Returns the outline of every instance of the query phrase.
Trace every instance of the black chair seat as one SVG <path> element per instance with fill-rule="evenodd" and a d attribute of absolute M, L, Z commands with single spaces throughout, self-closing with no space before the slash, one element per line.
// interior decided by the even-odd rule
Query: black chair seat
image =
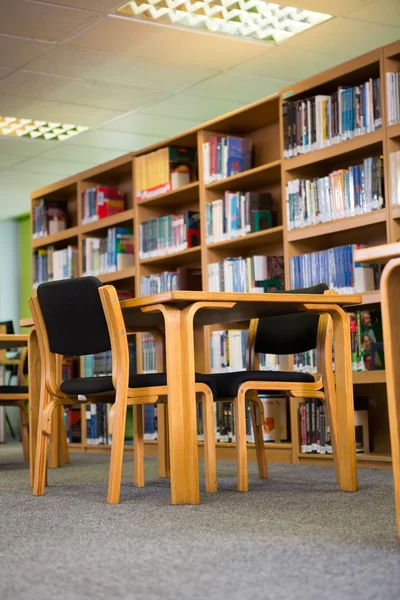
<path fill-rule="evenodd" d="M 213 388 L 216 388 L 217 393 L 213 396 L 223 398 L 231 398 L 236 397 L 240 385 L 248 381 L 263 382 L 287 382 L 289 388 L 291 383 L 313 383 L 315 378 L 311 375 L 306 373 L 283 371 L 242 371 L 238 372 L 220 373 L 211 375 L 213 382 Z"/>
<path fill-rule="evenodd" d="M 111 376 L 102 376 L 100 377 L 76 378 L 62 382 L 60 388 L 63 393 L 70 395 L 93 395 L 105 393 L 114 393 L 114 389 Z M 167 385 L 166 373 L 155 373 L 153 374 L 147 374 L 131 375 L 129 378 L 129 387 L 134 388 L 140 388 Z M 201 374 L 196 374 L 196 382 L 209 384 L 215 396 L 216 387 L 214 387 L 212 376 Z"/>
<path fill-rule="evenodd" d="M 15 395 L 22 394 L 27 394 L 28 392 L 28 386 L 10 385 L 8 386 L 0 386 L 0 394 L 17 394 Z"/>

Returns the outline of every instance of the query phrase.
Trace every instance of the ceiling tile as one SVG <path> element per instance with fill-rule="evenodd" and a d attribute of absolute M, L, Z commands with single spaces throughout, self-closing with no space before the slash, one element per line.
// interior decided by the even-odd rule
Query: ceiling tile
<path fill-rule="evenodd" d="M 27 160 L 18 164 L 13 170 L 17 172 L 36 173 L 41 173 L 58 176 L 59 179 L 76 174 L 93 166 L 93 163 L 89 163 L 85 164 L 80 162 L 74 162 L 55 160 L 50 160 L 39 157 Z"/>
<path fill-rule="evenodd" d="M 88 131 L 83 133 L 71 140 L 74 146 L 82 146 L 106 149 L 117 150 L 121 152 L 121 154 L 131 152 L 156 143 L 162 141 L 163 137 L 159 136 L 138 134 L 97 129 L 98 130 Z"/>
<path fill-rule="evenodd" d="M 144 114 L 139 112 L 116 120 L 101 128 L 104 130 L 110 130 L 122 132 L 128 132 L 149 135 L 160 136 L 163 138 L 167 138 L 197 126 L 201 124 L 202 120 L 196 120 L 184 119 L 173 116 L 167 119 L 163 116 L 151 114 Z"/>
<path fill-rule="evenodd" d="M 396 26 L 400 26 L 400 0 L 377 0 L 362 9 L 350 13 L 349 17 L 360 20 L 365 21 Z"/>
<path fill-rule="evenodd" d="M 283 77 L 289 80 L 298 81 L 330 68 L 346 60 L 346 56 L 341 56 L 334 54 L 328 54 L 279 46 L 268 50 L 264 54 L 234 68 L 233 72 L 256 75 L 262 77 Z"/>
<path fill-rule="evenodd" d="M 289 48 L 308 50 L 313 50 L 318 47 L 318 51 L 334 54 L 346 54 L 348 58 L 354 57 L 373 49 L 392 42 L 400 38 L 400 28 L 360 21 L 347 18 L 335 18 L 289 39 L 285 42 L 285 46 Z"/>
<path fill-rule="evenodd" d="M 22 139 L 7 137 L 0 137 L 0 155 L 16 156 L 22 160 L 29 157 L 35 156 L 50 149 L 56 148 L 59 142 L 39 140 Z"/>
<path fill-rule="evenodd" d="M 212 34 L 169 27 L 147 22 L 109 16 L 95 23 L 70 39 L 68 43 L 74 46 L 95 50 L 118 53 L 124 53 L 141 58 L 177 64 L 221 70 L 228 69 L 265 51 L 265 43 L 253 41 L 236 39 Z"/>
<path fill-rule="evenodd" d="M 351 12 L 368 5 L 372 0 L 288 0 L 283 4 L 307 10 L 329 14 L 336 16 L 343 16 L 347 15 Z"/>
<path fill-rule="evenodd" d="M 0 35 L 0 65 L 2 66 L 14 68 L 20 68 L 45 52 L 51 48 L 52 48 L 53 44 L 46 42 L 41 42 L 33 40 L 15 37 L 7 35 Z"/>
<path fill-rule="evenodd" d="M 151 90 L 137 87 L 114 84 L 110 86 L 98 81 L 89 81 L 35 73 L 28 71 L 18 71 L 7 78 L 4 82 L 0 82 L 0 94 L 23 96 L 57 102 L 65 102 L 82 105 L 117 110 L 125 112 L 139 108 L 162 98 L 161 94 Z"/>
<path fill-rule="evenodd" d="M 40 156 L 44 159 L 77 162 L 92 165 L 97 165 L 121 156 L 121 152 L 118 150 L 107 150 L 87 147 L 75 146 L 70 143 L 66 144 L 61 144 L 56 148 Z"/>
<path fill-rule="evenodd" d="M 86 126 L 92 128 L 100 126 L 109 121 L 123 114 L 123 112 L 99 108 L 84 106 L 61 102 L 53 102 L 23 97 L 0 94 L 0 113 L 4 113 L 5 116 L 12 116 L 22 118 L 26 118 L 64 123 L 69 123 Z"/>
<path fill-rule="evenodd" d="M 24 161 L 24 157 L 19 157 L 15 155 L 10 155 L 4 154 L 0 151 L 0 172 L 4 170 L 4 169 L 8 169 Z M 1 215 L 1 211 L 0 214 Z M 0 217 L 1 220 L 1 216 Z"/>
<path fill-rule="evenodd" d="M 161 115 L 165 117 L 171 117 L 178 115 L 183 118 L 202 122 L 234 110 L 243 106 L 243 102 L 235 102 L 223 99 L 196 96 L 191 94 L 181 93 L 169 97 L 140 112 L 139 114 L 148 114 Z"/>
<path fill-rule="evenodd" d="M 232 99 L 238 102 L 249 103 L 260 99 L 277 92 L 294 81 L 292 80 L 275 79 L 269 79 L 226 72 L 209 79 L 190 88 L 189 93 L 198 96 L 204 96 L 209 98 Z"/>
<path fill-rule="evenodd" d="M 13 72 L 13 69 L 11 68 L 0 67 L 0 79 L 3 79 L 9 75 Z"/>
<path fill-rule="evenodd" d="M 5 34 L 19 36 L 34 39 L 50 41 L 57 41 L 75 32 L 79 29 L 84 27 L 98 17 L 98 13 L 72 9 L 39 2 L 33 2 L 25 0 L 12 0 L 12 2 L 2 2 L 0 9 L 0 34 Z"/>
<path fill-rule="evenodd" d="M 102 13 L 106 12 L 110 12 L 120 7 L 124 2 L 120 0 L 52 0 L 41 0 L 41 2 L 62 6 L 83 9 L 90 10 Z"/>
<path fill-rule="evenodd" d="M 138 83 L 141 87 L 159 90 L 168 93 L 199 82 L 218 73 L 216 69 L 204 69 L 200 67 L 172 65 L 160 62 L 142 60 L 125 54 L 115 54 L 88 50 L 63 44 L 54 48 L 30 64 L 28 69 L 33 71 L 70 77 L 89 79 L 124 85 L 134 85 Z"/>

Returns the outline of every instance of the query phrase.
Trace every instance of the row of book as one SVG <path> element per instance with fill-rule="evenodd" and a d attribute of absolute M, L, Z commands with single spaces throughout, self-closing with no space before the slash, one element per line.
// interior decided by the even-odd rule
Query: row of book
<path fill-rule="evenodd" d="M 55 249 L 53 245 L 45 248 L 33 250 L 33 279 L 35 287 L 41 283 L 48 281 L 67 279 L 77 277 L 79 272 L 78 259 L 78 248 L 68 245 L 67 247 L 59 250 Z"/>
<path fill-rule="evenodd" d="M 134 266 L 134 255 L 133 232 L 132 228 L 122 228 L 116 227 L 107 229 L 107 237 L 90 237 L 84 238 L 82 243 L 83 273 L 86 275 L 96 275 L 104 273 L 114 272 Z"/>
<path fill-rule="evenodd" d="M 364 247 L 359 244 L 353 244 L 297 256 L 290 258 L 291 288 L 294 289 L 308 287 L 324 281 L 330 289 L 334 289 L 343 293 L 361 293 L 379 288 L 380 267 L 376 265 L 370 265 L 355 263 L 353 256 L 355 250 Z"/>
<path fill-rule="evenodd" d="M 382 124 L 380 79 L 371 79 L 360 85 L 349 87 L 339 86 L 337 90 L 330 95 L 317 95 L 308 99 L 304 99 L 293 102 L 288 102 L 283 105 L 284 157 L 289 158 L 329 146 L 380 129 Z"/>
<path fill-rule="evenodd" d="M 82 193 L 82 223 L 85 224 L 97 221 L 103 218 L 125 211 L 125 196 L 122 192 L 115 188 L 100 186 L 95 186 L 95 187 L 87 189 Z"/>
<path fill-rule="evenodd" d="M 196 211 L 186 211 L 180 215 L 170 215 L 157 218 L 151 219 L 140 224 L 139 229 L 139 236 L 140 246 L 139 253 L 140 259 L 144 259 L 162 256 L 169 254 L 179 252 L 200 245 L 200 214 Z"/>
<path fill-rule="evenodd" d="M 222 373 L 227 372 L 242 371 L 246 369 L 246 351 L 248 335 L 248 330 L 221 330 L 212 332 L 210 342 L 210 360 L 212 373 Z M 270 370 L 275 371 L 279 370 L 279 358 L 277 355 L 259 354 L 259 366 L 260 370 Z"/>
<path fill-rule="evenodd" d="M 384 206 L 384 190 L 383 157 L 373 157 L 364 159 L 363 164 L 331 172 L 328 176 L 309 180 L 297 179 L 288 182 L 286 189 L 286 202 L 288 229 L 293 229 L 331 221 L 336 219 L 354 216 L 380 209 Z"/>
<path fill-rule="evenodd" d="M 226 258 L 223 262 L 217 263 L 212 263 L 208 265 L 208 287 L 210 292 L 266 292 L 271 291 L 284 290 L 284 262 L 282 256 L 269 256 L 260 255 L 244 258 L 239 257 L 231 258 Z"/>
<path fill-rule="evenodd" d="M 204 183 L 207 184 L 238 174 L 239 173 L 251 169 L 252 141 L 246 138 L 231 136 L 212 136 L 202 145 L 203 159 L 203 175 Z"/>
<path fill-rule="evenodd" d="M 400 122 L 400 73 L 388 72 L 386 74 L 386 91 L 387 113 L 387 119 L 388 125 L 396 124 Z"/>
<path fill-rule="evenodd" d="M 400 205 L 400 151 L 390 153 L 390 167 L 391 189 L 391 201 L 392 205 Z"/>
<path fill-rule="evenodd" d="M 307 399 L 305 403 L 300 404 L 299 408 L 300 424 L 300 437 L 301 453 L 308 454 L 333 454 L 330 426 L 326 417 L 325 408 L 321 400 L 315 399 Z"/>
<path fill-rule="evenodd" d="M 250 192 L 234 192 L 226 191 L 223 199 L 219 199 L 207 204 L 206 205 L 206 237 L 207 243 L 217 242 L 243 236 L 249 233 L 256 232 L 271 228 L 274 224 L 274 219 L 275 215 L 273 198 L 270 193 Z"/>
<path fill-rule="evenodd" d="M 194 148 L 174 147 L 166 147 L 145 155 L 135 158 L 135 173 L 136 199 L 139 201 L 149 199 L 156 196 L 179 188 L 195 181 L 197 177 L 197 152 Z"/>
<path fill-rule="evenodd" d="M 180 267 L 175 271 L 164 271 L 164 272 L 141 277 L 140 284 L 141 294 L 142 296 L 151 295 L 173 290 L 180 290 L 193 291 L 202 289 L 202 274 L 201 269 Z"/>
<path fill-rule="evenodd" d="M 66 203 L 61 201 L 47 201 L 43 199 L 40 199 L 37 205 L 33 206 L 32 211 L 32 239 L 36 239 L 55 234 L 66 229 L 68 224 L 68 216 Z"/>

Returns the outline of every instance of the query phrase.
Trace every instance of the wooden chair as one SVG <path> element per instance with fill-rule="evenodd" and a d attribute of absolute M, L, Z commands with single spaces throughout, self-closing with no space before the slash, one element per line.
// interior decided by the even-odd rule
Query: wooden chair
<path fill-rule="evenodd" d="M 284 392 L 294 398 L 317 398 L 323 400 L 331 430 L 336 476 L 339 481 L 339 468 L 336 455 L 336 399 L 332 361 L 332 321 L 329 315 L 319 316 L 303 312 L 290 315 L 251 320 L 247 348 L 247 370 L 238 372 L 215 374 L 211 376 L 215 399 L 219 402 L 233 402 L 236 444 L 237 480 L 237 491 L 248 491 L 248 478 L 245 401 L 250 400 L 251 412 L 259 474 L 260 478 L 267 478 L 268 474 L 263 436 L 263 406 L 258 396 L 258 392 Z M 317 348 L 317 361 L 318 375 L 288 371 L 265 371 L 255 370 L 259 367 L 258 353 L 286 355 L 308 351 Z M 322 294 L 329 289 L 324 283 L 309 288 L 295 290 L 287 293 L 299 293 Z"/>
<path fill-rule="evenodd" d="M 46 283 L 38 287 L 37 296 L 30 299 L 30 307 L 39 340 L 42 370 L 41 379 L 42 383 L 41 392 L 33 495 L 44 495 L 46 476 L 46 459 L 47 443 L 52 427 L 52 417 L 57 407 L 76 403 L 80 401 L 115 403 L 112 413 L 112 440 L 107 502 L 113 505 L 119 501 L 127 405 L 132 405 L 134 409 L 134 483 L 138 486 L 144 486 L 144 432 L 143 405 L 167 400 L 167 373 L 129 376 L 128 337 L 116 290 L 112 285 L 104 286 L 95 276 L 76 279 Z M 83 378 L 77 378 L 63 382 L 59 381 L 57 365 L 60 355 L 79 356 L 98 353 L 112 349 L 112 376 Z M 213 391 L 209 386 L 210 376 L 196 374 L 196 390 L 202 397 L 207 441 L 205 445 L 206 491 L 216 491 L 214 414 Z"/>
<path fill-rule="evenodd" d="M 27 371 L 27 347 L 24 347 L 21 354 L 18 364 L 17 379 L 17 385 L 0 385 L 0 405 L 5 406 L 15 406 L 19 407 L 20 413 L 21 439 L 22 440 L 23 454 L 25 460 L 29 460 L 29 439 L 28 416 L 26 411 L 28 399 L 28 386 L 24 384 Z M 9 364 L 5 358 L 5 350 L 1 350 L 0 364 Z M 10 340 L 13 338 L 13 334 L 9 334 Z"/>

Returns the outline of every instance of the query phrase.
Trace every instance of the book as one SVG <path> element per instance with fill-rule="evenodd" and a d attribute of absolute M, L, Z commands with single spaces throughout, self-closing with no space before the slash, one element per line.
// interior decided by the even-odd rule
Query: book
<path fill-rule="evenodd" d="M 36 239 L 55 234 L 66 229 L 68 225 L 68 215 L 66 202 L 58 201 L 49 201 L 42 198 L 37 205 L 34 205 L 32 209 L 32 239 Z"/>
<path fill-rule="evenodd" d="M 397 72 L 386 72 L 386 91 L 387 113 L 387 121 L 388 125 L 393 125 L 400 122 L 400 74 Z"/>
<path fill-rule="evenodd" d="M 142 222 L 139 226 L 139 255 L 140 259 L 144 259 L 156 257 L 178 252 L 200 245 L 200 215 L 198 211 L 186 211 L 180 215 L 168 215 Z"/>
<path fill-rule="evenodd" d="M 233 136 L 211 136 L 207 141 L 203 143 L 203 175 L 204 183 L 208 184 L 234 175 L 250 169 L 251 167 L 252 141 L 246 138 Z"/>
<path fill-rule="evenodd" d="M 132 228 L 113 227 L 108 229 L 106 237 L 87 237 L 82 240 L 82 255 L 83 271 L 84 275 L 92 275 L 94 276 L 106 273 L 115 272 L 134 266 L 134 255 L 133 232 Z"/>
<path fill-rule="evenodd" d="M 340 86 L 330 95 L 318 95 L 308 98 L 285 103 L 283 113 L 284 144 L 284 158 L 289 158 L 330 146 L 376 130 L 382 128 L 382 117 L 380 79 L 371 78 L 367 81 L 351 87 Z"/>
<path fill-rule="evenodd" d="M 268 256 L 260 255 L 246 258 L 239 257 L 227 258 L 222 263 L 210 263 L 208 266 L 208 285 L 209 291 L 216 292 L 230 291 L 231 292 L 245 292 L 264 293 L 264 282 L 268 280 L 275 279 L 280 282 L 280 288 L 284 291 L 284 265 L 282 256 Z"/>
<path fill-rule="evenodd" d="M 78 267 L 78 249 L 70 245 L 62 249 L 56 249 L 53 245 L 46 248 L 34 249 L 32 255 L 33 265 L 32 263 L 34 287 L 36 287 L 41 283 L 49 281 L 67 279 L 78 277 L 79 272 Z"/>
<path fill-rule="evenodd" d="M 86 189 L 82 194 L 82 223 L 87 224 L 118 213 L 125 211 L 125 196 L 122 192 L 115 188 L 99 186 Z"/>

